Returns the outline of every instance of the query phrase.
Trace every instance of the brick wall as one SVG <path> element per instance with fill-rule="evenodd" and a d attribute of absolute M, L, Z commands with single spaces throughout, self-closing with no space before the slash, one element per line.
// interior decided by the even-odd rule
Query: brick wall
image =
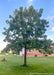
<path fill-rule="evenodd" d="M 28 50 L 26 56 L 29 57 L 41 56 L 44 56 L 44 54 L 39 52 L 40 51 L 33 49 L 35 50 L 31 50 L 30 53 Z"/>

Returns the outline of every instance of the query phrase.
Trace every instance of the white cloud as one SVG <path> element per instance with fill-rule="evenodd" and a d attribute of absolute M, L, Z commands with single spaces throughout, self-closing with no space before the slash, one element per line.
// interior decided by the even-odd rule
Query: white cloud
<path fill-rule="evenodd" d="M 29 0 L 30 2 L 34 0 Z"/>
<path fill-rule="evenodd" d="M 46 20 L 50 22 L 49 23 L 51 30 L 49 31 L 54 31 L 54 15 L 48 15 L 46 19 L 48 19 Z"/>
<path fill-rule="evenodd" d="M 32 5 L 34 0 L 28 0 L 27 4 L 30 5 Z"/>
<path fill-rule="evenodd" d="M 45 19 L 49 19 L 47 20 L 52 21 L 54 19 L 54 15 L 50 15 L 52 16 L 49 16 Z"/>
<path fill-rule="evenodd" d="M 6 47 L 7 43 L 7 42 L 0 41 L 0 50 L 1 50 Z"/>
<path fill-rule="evenodd" d="M 53 28 L 49 31 L 54 31 L 54 27 L 51 27 Z"/>

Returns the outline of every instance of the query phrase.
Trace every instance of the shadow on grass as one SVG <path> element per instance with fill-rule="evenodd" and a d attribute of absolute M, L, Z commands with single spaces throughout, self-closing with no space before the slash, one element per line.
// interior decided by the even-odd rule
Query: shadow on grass
<path fill-rule="evenodd" d="M 27 65 L 20 65 L 20 67 L 30 67 Z"/>

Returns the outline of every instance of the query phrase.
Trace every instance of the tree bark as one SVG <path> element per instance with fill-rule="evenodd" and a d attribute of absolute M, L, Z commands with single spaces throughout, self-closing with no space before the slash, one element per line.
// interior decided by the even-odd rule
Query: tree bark
<path fill-rule="evenodd" d="M 25 45 L 24 56 L 24 66 L 26 66 L 26 47 Z"/>
<path fill-rule="evenodd" d="M 20 51 L 19 49 L 18 52 L 18 56 L 20 52 Z"/>

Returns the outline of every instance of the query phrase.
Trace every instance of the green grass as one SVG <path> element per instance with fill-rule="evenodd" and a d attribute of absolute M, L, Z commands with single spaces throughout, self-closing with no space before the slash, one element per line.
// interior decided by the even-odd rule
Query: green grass
<path fill-rule="evenodd" d="M 23 65 L 23 61 L 24 61 L 23 57 L 16 56 L 12 55 L 8 55 L 8 56 L 4 56 L 0 57 L 0 75 L 50 75 L 54 75 L 54 57 L 27 57 L 27 63 L 28 67 L 22 67 L 19 65 Z M 1 60 L 5 57 L 7 58 L 7 62 L 2 62 Z M 41 74 L 41 73 L 42 73 L 43 74 Z"/>

